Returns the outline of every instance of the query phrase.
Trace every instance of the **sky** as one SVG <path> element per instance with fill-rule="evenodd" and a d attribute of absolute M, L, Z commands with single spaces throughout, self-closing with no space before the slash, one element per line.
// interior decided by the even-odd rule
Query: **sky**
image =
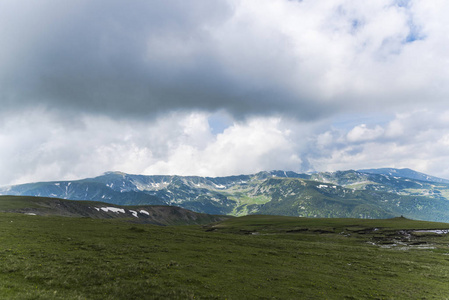
<path fill-rule="evenodd" d="M 0 5 L 0 186 L 30 182 L 77 179 L 97 176 L 109 171 L 151 175 L 159 174 L 213 176 L 248 174 L 266 170 L 290 170 L 298 172 L 328 171 L 384 167 L 407 168 L 449 179 L 449 2 L 441 0 L 428 1 L 386 0 L 364 1 L 342 0 L 151 0 L 39 0 L 1 0 Z"/>

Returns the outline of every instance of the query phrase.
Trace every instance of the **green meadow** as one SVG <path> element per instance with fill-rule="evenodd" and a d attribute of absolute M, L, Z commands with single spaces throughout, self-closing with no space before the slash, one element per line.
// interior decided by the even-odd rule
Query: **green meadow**
<path fill-rule="evenodd" d="M 449 224 L 414 221 L 401 218 L 385 220 L 337 219 L 313 219 L 271 216 L 251 216 L 236 218 L 205 226 L 159 226 L 144 224 L 133 224 L 128 221 L 81 218 L 28 216 L 22 214 L 0 213 L 0 299 L 449 299 L 449 239 L 447 235 L 430 232 L 413 232 L 419 229 L 448 229 Z"/>

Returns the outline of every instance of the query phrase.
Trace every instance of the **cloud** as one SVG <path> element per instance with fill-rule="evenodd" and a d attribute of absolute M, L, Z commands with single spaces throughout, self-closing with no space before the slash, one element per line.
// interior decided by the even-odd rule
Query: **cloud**
<path fill-rule="evenodd" d="M 172 147 L 166 160 L 161 160 L 144 171 L 148 174 L 173 174 L 213 176 L 218 176 L 251 173 L 279 168 L 283 168 L 299 170 L 303 167 L 302 162 L 296 152 L 296 145 L 291 139 L 289 130 L 284 128 L 282 122 L 276 118 L 261 119 L 257 118 L 245 123 L 237 123 L 227 128 L 224 132 L 209 140 L 205 147 L 195 147 L 190 144 L 181 143 Z M 204 118 L 201 127 L 204 128 L 207 124 Z"/>
<path fill-rule="evenodd" d="M 257 117 L 242 121 L 235 121 L 220 133 L 214 133 L 210 123 L 213 114 L 200 112 L 175 113 L 150 121 L 134 120 L 118 121 L 112 118 L 86 114 L 80 117 L 76 126 L 60 121 L 58 115 L 53 112 L 34 110 L 20 116 L 9 116 L 1 121 L 0 143 L 9 147 L 0 147 L 0 164 L 3 171 L 0 175 L 0 185 L 48 180 L 76 179 L 96 176 L 106 171 L 117 170 L 137 174 L 165 174 L 219 176 L 254 173 L 263 170 L 283 169 L 304 172 L 316 170 L 325 171 L 379 167 L 408 167 L 433 175 L 449 178 L 447 170 L 449 135 L 447 131 L 449 124 L 448 111 L 435 112 L 427 110 L 398 114 L 386 124 L 369 125 L 361 124 L 348 128 L 330 128 L 328 122 L 312 123 L 277 117 Z"/>
<path fill-rule="evenodd" d="M 50 180 L 74 179 L 95 176 L 109 170 L 117 170 L 137 174 L 165 174 L 219 176 L 256 172 L 263 170 L 280 168 L 302 170 L 303 163 L 297 154 L 297 146 L 293 140 L 289 124 L 277 118 L 257 118 L 244 122 L 236 122 L 218 135 L 214 135 L 209 124 L 210 114 L 200 113 L 177 113 L 154 120 L 150 123 L 138 120 L 134 121 L 118 122 L 110 118 L 85 115 L 80 118 L 78 127 L 61 124 L 55 128 L 54 123 L 59 121 L 54 114 L 43 111 L 33 111 L 26 114 L 26 118 L 14 116 L 3 120 L 4 131 L 0 136 L 1 144 L 9 146 L 0 148 L 0 164 L 5 171 L 0 174 L 0 185 Z"/>
<path fill-rule="evenodd" d="M 0 16 L 0 35 L 2 42 L 0 53 L 0 82 L 3 111 L 31 106 L 123 117 L 156 117 L 160 114 L 182 110 L 227 111 L 238 118 L 257 115 L 286 114 L 306 120 L 313 120 L 339 113 L 346 110 L 375 109 L 381 104 L 390 107 L 407 103 L 418 104 L 424 97 L 430 102 L 440 101 L 448 95 L 446 84 L 448 77 L 447 65 L 446 40 L 439 26 L 445 23 L 446 4 L 433 5 L 411 2 L 407 5 L 386 0 L 364 5 L 349 1 L 248 1 L 222 0 L 207 4 L 202 1 L 132 1 L 72 1 L 64 4 L 54 0 L 46 0 L 38 2 L 2 1 Z"/>
<path fill-rule="evenodd" d="M 156 1 L 85 0 L 69 1 L 43 0 L 38 2 L 5 0 L 0 3 L 0 169 L 5 170 L 0 176 L 0 184 L 42 180 L 78 178 L 97 175 L 110 169 L 133 173 L 155 173 L 192 174 L 214 176 L 253 172 L 265 169 L 287 169 L 298 171 L 394 166 L 409 167 L 436 175 L 449 177 L 443 169 L 446 159 L 448 116 L 446 104 L 449 94 L 449 44 L 447 36 L 449 5 L 444 1 L 404 1 L 384 0 L 362 3 L 347 0 L 301 1 L 274 0 Z"/>
<path fill-rule="evenodd" d="M 314 144 L 317 151 L 308 158 L 316 168 L 329 170 L 356 169 L 382 167 L 410 168 L 449 179 L 447 168 L 449 156 L 447 149 L 449 137 L 447 130 L 449 126 L 448 110 L 437 112 L 427 110 L 418 110 L 411 112 L 399 114 L 388 123 L 382 126 L 378 125 L 373 128 L 369 128 L 364 124 L 358 125 L 348 130 L 331 130 L 317 135 Z"/>
<path fill-rule="evenodd" d="M 377 126 L 373 129 L 367 128 L 366 124 L 362 124 L 353 128 L 347 135 L 347 140 L 351 142 L 363 142 L 371 140 L 374 140 L 379 137 L 383 134 L 384 130 L 381 126 Z"/>

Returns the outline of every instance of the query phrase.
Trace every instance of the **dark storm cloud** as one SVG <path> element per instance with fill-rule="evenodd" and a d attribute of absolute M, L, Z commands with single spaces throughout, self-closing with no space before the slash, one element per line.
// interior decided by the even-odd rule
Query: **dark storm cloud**
<path fill-rule="evenodd" d="M 347 5 L 344 14 L 339 4 L 331 2 L 247 1 L 222 0 L 164 1 L 58 1 L 54 0 L 32 1 L 17 1 L 5 0 L 0 3 L 0 102 L 3 112 L 37 106 L 60 111 L 82 112 L 115 116 L 150 117 L 173 111 L 217 111 L 223 109 L 238 118 L 254 115 L 289 115 L 304 120 L 316 120 L 348 110 L 355 112 L 396 105 L 417 105 L 423 98 L 435 100 L 436 93 L 441 100 L 448 94 L 445 85 L 448 76 L 435 76 L 447 68 L 436 58 L 447 55 L 437 51 L 445 46 L 440 31 L 422 25 L 427 18 L 415 16 L 424 9 L 410 5 L 406 7 L 385 1 L 391 4 Z M 354 20 L 363 20 L 354 32 Z M 410 34 L 423 38 L 407 40 Z"/>
<path fill-rule="evenodd" d="M 193 109 L 213 110 L 224 109 L 239 117 L 248 114 L 269 114 L 290 111 L 292 103 L 297 103 L 298 94 L 284 87 L 280 80 L 271 80 L 269 73 L 283 71 L 282 66 L 275 70 L 271 70 L 278 62 L 269 62 L 263 53 L 254 53 L 252 58 L 260 64 L 261 72 L 255 76 L 237 76 L 222 59 L 225 51 L 238 53 L 248 45 L 238 44 L 235 49 L 224 50 L 220 48 L 213 33 L 216 28 L 224 25 L 234 14 L 234 7 L 224 1 L 77 1 L 66 2 L 46 0 L 38 2 L 24 1 L 7 1 L 0 4 L 0 34 L 2 42 L 0 53 L 0 90 L 3 108 L 17 109 L 37 105 L 54 109 L 89 112 L 111 115 L 126 115 L 147 116 L 174 110 Z M 323 110 L 309 101 L 296 113 L 305 117 L 320 114 Z M 284 58 L 278 57 L 281 64 Z M 264 70 L 264 59 L 267 65 Z"/>
<path fill-rule="evenodd" d="M 133 105 L 140 106 L 136 111 L 147 107 L 151 109 L 158 106 L 158 95 L 167 83 L 166 78 L 172 70 L 168 70 L 160 63 L 148 61 L 151 57 L 151 49 L 147 46 L 148 40 L 163 36 L 171 36 L 177 39 L 187 34 L 194 36 L 199 34 L 199 25 L 215 21 L 216 14 L 201 14 L 201 3 L 193 3 L 188 6 L 182 2 L 175 2 L 172 6 L 163 5 L 163 1 L 135 1 L 131 2 L 115 1 L 78 1 L 67 4 L 59 1 L 44 1 L 38 3 L 4 4 L 3 14 L 12 14 L 9 18 L 3 19 L 2 36 L 6 36 L 7 45 L 2 52 L 2 88 L 14 101 L 25 102 L 42 101 L 50 105 L 75 107 L 73 108 L 110 110 L 121 109 L 132 110 Z M 151 92 L 155 86 L 160 88 L 155 94 Z M 217 10 L 223 10 L 222 6 L 217 6 Z"/>

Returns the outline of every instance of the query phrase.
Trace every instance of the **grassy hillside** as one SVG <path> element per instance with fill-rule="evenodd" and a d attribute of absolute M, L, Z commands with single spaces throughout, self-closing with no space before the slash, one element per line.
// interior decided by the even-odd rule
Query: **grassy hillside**
<path fill-rule="evenodd" d="M 399 218 L 387 220 L 333 219 L 313 219 L 272 216 L 250 216 L 232 219 L 207 226 L 156 226 L 148 224 L 132 224 L 125 221 L 78 218 L 32 216 L 20 214 L 0 213 L 0 298 L 5 299 L 386 299 L 445 299 L 449 293 L 449 263 L 448 236 L 430 232 L 415 232 L 414 229 L 448 229 L 449 224 L 420 222 Z"/>

